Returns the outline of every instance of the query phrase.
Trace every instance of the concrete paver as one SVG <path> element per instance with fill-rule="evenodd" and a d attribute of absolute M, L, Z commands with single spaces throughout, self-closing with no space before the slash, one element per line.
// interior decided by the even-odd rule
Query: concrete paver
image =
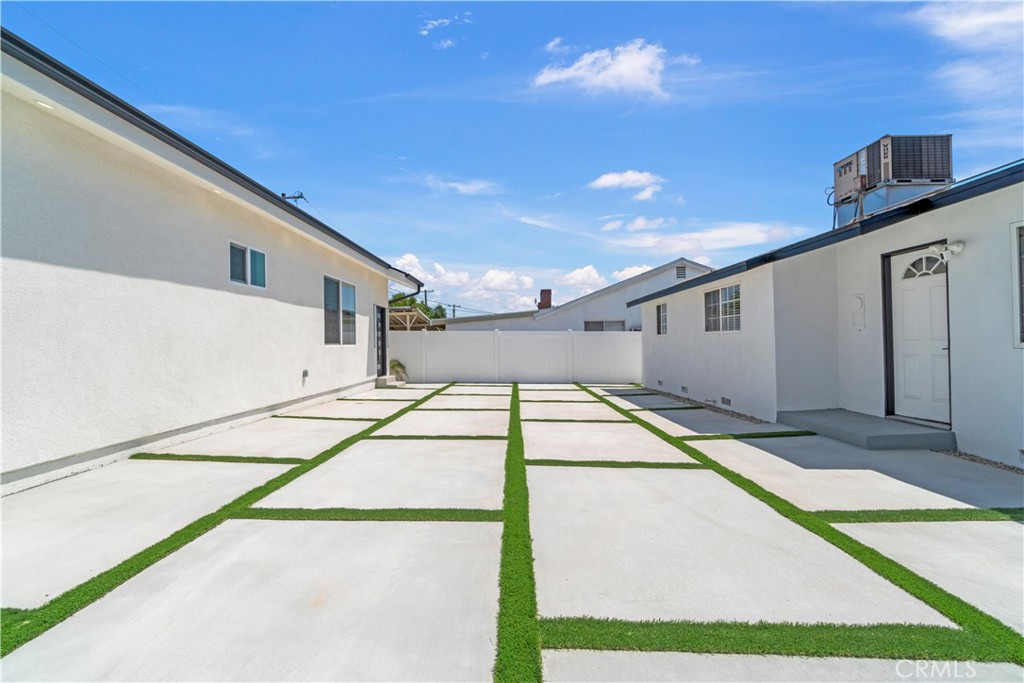
<path fill-rule="evenodd" d="M 292 467 L 284 465 L 145 461 L 126 460 L 2 498 L 2 603 L 3 607 L 34 608 L 120 562 Z"/>
<path fill-rule="evenodd" d="M 644 410 L 634 412 L 637 417 L 661 429 L 672 436 L 687 436 L 713 434 L 735 434 L 767 432 L 794 431 L 791 427 L 774 423 L 755 423 L 703 408 L 693 410 Z"/>
<path fill-rule="evenodd" d="M 373 420 L 383 419 L 404 408 L 409 404 L 400 402 L 382 401 L 372 401 L 332 400 L 327 402 L 288 412 L 283 414 L 291 416 L 341 418 Z"/>
<path fill-rule="evenodd" d="M 688 455 L 637 425 L 630 423 L 596 423 L 573 425 L 566 423 L 538 422 L 523 422 L 522 427 L 526 459 L 543 459 L 666 462 L 696 462 Z M 536 404 L 544 406 L 556 404 Z"/>
<path fill-rule="evenodd" d="M 845 533 L 888 556 L 998 619 L 1024 634 L 1024 525 L 1013 522 L 906 522 L 895 523 L 840 524 L 836 526 Z"/>
<path fill-rule="evenodd" d="M 674 652 L 629 652 L 573 650 L 547 650 L 543 652 L 544 676 L 546 681 L 615 682 L 619 681 L 682 682 L 798 682 L 817 683 L 821 681 L 969 681 L 1001 682 L 1022 680 L 1024 670 L 1015 665 L 971 662 L 942 662 L 829 657 L 816 658 L 748 655 L 714 655 Z"/>
<path fill-rule="evenodd" d="M 448 383 L 416 383 L 406 382 L 404 387 L 399 387 L 399 389 L 407 390 L 416 389 L 424 389 L 432 391 L 445 387 Z"/>
<path fill-rule="evenodd" d="M 560 403 L 538 403 L 522 402 L 520 406 L 520 417 L 525 420 L 536 419 L 559 420 L 605 420 L 625 422 L 629 420 L 609 407 L 599 402 L 583 403 L 564 402 Z"/>
<path fill-rule="evenodd" d="M 509 416 L 507 411 L 461 411 L 449 410 L 431 411 L 413 410 L 377 431 L 375 435 L 390 436 L 507 436 Z"/>
<path fill-rule="evenodd" d="M 220 680 L 224 681 L 329 680 L 489 680 L 495 652 L 501 525 L 496 523 L 330 522 L 230 520 L 137 576 L 4 659 L 5 680 Z"/>
<path fill-rule="evenodd" d="M 161 449 L 155 452 L 175 454 L 247 456 L 252 457 L 272 457 L 311 458 L 369 426 L 367 422 L 269 418 Z"/>
<path fill-rule="evenodd" d="M 519 395 L 520 401 L 542 401 L 546 402 L 563 401 L 598 401 L 593 396 L 579 389 L 571 390 L 524 390 L 520 389 Z"/>
<path fill-rule="evenodd" d="M 794 524 L 716 474 L 706 470 L 666 470 L 530 467 L 528 471 L 539 614 L 546 617 L 581 616 L 635 620 L 665 619 L 711 621 L 826 623 L 914 623 L 953 626 L 945 617 L 881 577 L 824 540 Z"/>
<path fill-rule="evenodd" d="M 512 386 L 483 386 L 461 385 L 456 385 L 444 391 L 442 395 L 446 396 L 453 395 L 481 395 L 510 396 L 512 392 Z"/>
<path fill-rule="evenodd" d="M 635 396 L 611 396 L 607 399 L 612 403 L 627 410 L 631 410 L 643 408 L 646 409 L 669 408 L 685 406 L 689 404 L 656 394 L 651 395 Z"/>
<path fill-rule="evenodd" d="M 898 509 L 985 507 L 1024 507 L 1024 481 L 1018 474 L 934 452 L 905 450 L 893 451 L 867 450 L 820 436 L 806 436 L 737 441 L 705 441 L 692 444 L 703 452 L 775 493 L 808 510 Z"/>
<path fill-rule="evenodd" d="M 340 507 L 374 509 L 385 508 L 459 508 L 502 509 L 503 499 L 504 465 L 506 446 L 505 441 L 441 440 L 366 440 L 356 444 L 314 470 L 304 475 L 257 503 L 258 507 L 310 508 Z"/>
<path fill-rule="evenodd" d="M 479 396 L 475 395 L 452 395 L 442 394 L 428 400 L 419 407 L 423 409 L 429 409 L 433 410 L 440 409 L 470 410 L 475 409 L 501 409 L 508 410 L 510 406 L 510 396 L 492 395 Z"/>
<path fill-rule="evenodd" d="M 380 389 L 372 389 L 346 397 L 347 399 L 366 400 L 388 400 L 413 401 L 420 399 L 430 394 L 434 390 L 424 389 L 409 389 L 384 388 Z"/>

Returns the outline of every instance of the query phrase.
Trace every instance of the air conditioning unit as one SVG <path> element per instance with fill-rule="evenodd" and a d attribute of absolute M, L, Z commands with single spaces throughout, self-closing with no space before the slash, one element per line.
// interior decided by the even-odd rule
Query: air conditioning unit
<path fill-rule="evenodd" d="M 900 184 L 947 184 L 953 182 L 952 169 L 952 135 L 903 136 L 886 136 L 834 164 L 835 202 L 840 203 L 880 186 Z"/>

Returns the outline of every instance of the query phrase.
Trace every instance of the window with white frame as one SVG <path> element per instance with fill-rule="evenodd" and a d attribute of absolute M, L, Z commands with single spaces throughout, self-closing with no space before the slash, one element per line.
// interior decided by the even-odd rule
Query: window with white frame
<path fill-rule="evenodd" d="M 341 343 L 344 345 L 354 345 L 356 342 L 356 291 L 354 286 L 346 283 L 342 283 L 341 310 Z"/>
<path fill-rule="evenodd" d="M 667 302 L 666 304 L 660 304 L 656 307 L 657 335 L 666 335 L 668 330 Z"/>
<path fill-rule="evenodd" d="M 740 331 L 741 325 L 740 284 L 736 283 L 719 289 L 704 292 L 705 320 L 705 332 L 734 331 Z"/>
<path fill-rule="evenodd" d="M 325 344 L 331 344 L 352 345 L 356 344 L 356 291 L 354 286 L 329 277 L 324 276 L 324 285 Z"/>
<path fill-rule="evenodd" d="M 235 243 L 230 243 L 230 250 L 229 269 L 231 281 L 258 287 L 266 287 L 266 257 L 264 253 Z"/>
<path fill-rule="evenodd" d="M 625 320 L 614 320 L 612 321 L 584 321 L 584 331 L 625 331 Z"/>

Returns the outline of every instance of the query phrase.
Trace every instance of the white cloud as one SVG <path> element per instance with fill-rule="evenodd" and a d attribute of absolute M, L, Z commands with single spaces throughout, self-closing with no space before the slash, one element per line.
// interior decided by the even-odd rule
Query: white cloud
<path fill-rule="evenodd" d="M 412 275 L 426 284 L 459 287 L 467 285 L 471 279 L 468 272 L 458 271 L 450 271 L 437 262 L 433 262 L 433 273 L 425 269 L 416 255 L 412 253 L 407 253 L 395 260 L 396 267 Z"/>
<path fill-rule="evenodd" d="M 643 251 L 664 256 L 676 256 L 685 255 L 696 260 L 705 252 L 774 243 L 803 236 L 811 232 L 804 228 L 777 223 L 733 222 L 723 223 L 701 231 L 677 233 L 638 232 L 602 238 L 606 246 L 611 248 Z"/>
<path fill-rule="evenodd" d="M 675 220 L 662 217 L 649 219 L 643 216 L 638 216 L 626 225 L 626 230 L 632 232 L 647 230 L 655 230 L 667 225 L 673 224 Z"/>
<path fill-rule="evenodd" d="M 490 195 L 502 193 L 501 185 L 493 181 L 480 179 L 465 181 L 444 180 L 434 175 L 426 175 L 421 178 L 421 183 L 427 187 L 440 191 L 453 191 L 463 195 Z"/>
<path fill-rule="evenodd" d="M 669 60 L 667 52 L 661 45 L 648 43 L 641 38 L 611 49 L 601 49 L 585 53 L 569 66 L 548 65 L 534 77 L 533 85 L 537 87 L 560 84 L 576 87 L 592 94 L 605 92 L 646 95 L 658 99 L 668 99 L 668 94 L 662 87 L 662 74 L 667 64 L 687 63 L 693 65 L 700 61 L 695 57 L 686 56 Z M 560 48 L 560 38 L 546 45 Z"/>
<path fill-rule="evenodd" d="M 446 50 L 456 45 L 456 41 L 449 39 L 444 39 L 435 44 L 435 48 L 441 50 Z"/>
<path fill-rule="evenodd" d="M 461 287 L 467 285 L 470 281 L 470 276 L 468 272 L 460 271 L 450 271 L 445 268 L 439 263 L 435 262 L 433 266 L 435 273 L 435 281 L 442 285 L 456 287 Z"/>
<path fill-rule="evenodd" d="M 613 231 L 619 229 L 623 224 L 623 220 L 613 220 L 615 221 L 610 221 L 601 226 L 601 231 L 604 232 Z"/>
<path fill-rule="evenodd" d="M 665 178 L 646 171 L 628 170 L 623 172 L 611 172 L 603 174 L 588 184 L 588 188 L 595 189 L 642 188 L 639 192 L 633 195 L 633 199 L 640 201 L 647 201 L 652 199 L 655 193 L 661 191 Z"/>
<path fill-rule="evenodd" d="M 974 51 L 980 48 L 985 50 L 1004 49 L 1020 50 L 1022 25 L 1024 21 L 1024 6 L 1017 2 L 968 2 L 956 3 L 939 2 L 928 4 L 910 14 L 910 18 L 923 26 L 932 34 L 948 41 L 965 50 Z"/>
<path fill-rule="evenodd" d="M 433 276 L 423 268 L 417 256 L 411 253 L 407 253 L 395 260 L 395 266 L 400 269 L 408 273 L 422 282 L 427 283 L 433 280 Z"/>
<path fill-rule="evenodd" d="M 555 37 L 544 46 L 545 51 L 551 54 L 566 54 L 576 49 L 571 46 L 563 45 L 561 37 Z"/>
<path fill-rule="evenodd" d="M 586 294 L 604 287 L 608 284 L 606 279 L 602 277 L 593 265 L 587 265 L 570 272 L 562 276 L 558 281 L 559 284 L 575 287 L 579 289 L 581 294 Z"/>
<path fill-rule="evenodd" d="M 521 288 L 532 288 L 534 284 L 533 279 L 528 276 L 518 276 L 515 271 L 505 270 L 492 268 L 486 271 L 483 277 L 477 283 L 479 287 L 485 290 L 498 291 L 512 291 Z"/>
<path fill-rule="evenodd" d="M 427 36 L 432 31 L 438 28 L 447 26 L 453 23 L 453 19 L 443 18 L 442 19 L 426 20 L 417 33 L 422 36 Z"/>
<path fill-rule="evenodd" d="M 649 271 L 653 269 L 653 267 L 648 265 L 638 265 L 636 266 L 630 266 L 618 271 L 614 271 L 612 275 L 616 281 L 621 281 Z"/>

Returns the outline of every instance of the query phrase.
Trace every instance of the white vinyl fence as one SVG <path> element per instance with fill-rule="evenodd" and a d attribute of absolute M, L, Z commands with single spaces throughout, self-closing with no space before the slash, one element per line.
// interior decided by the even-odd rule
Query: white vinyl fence
<path fill-rule="evenodd" d="M 574 382 L 595 383 L 632 383 L 642 381 L 642 334 L 634 332 L 511 331 L 390 331 L 389 357 L 405 364 L 410 382 L 509 382 L 558 383 Z"/>

